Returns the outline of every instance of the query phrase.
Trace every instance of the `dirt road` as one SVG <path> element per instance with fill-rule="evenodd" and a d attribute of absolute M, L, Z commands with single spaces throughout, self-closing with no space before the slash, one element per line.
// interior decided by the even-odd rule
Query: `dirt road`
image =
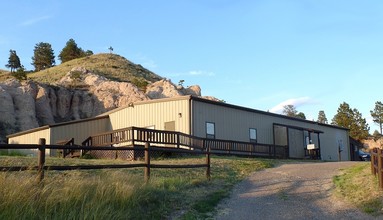
<path fill-rule="evenodd" d="M 277 167 L 253 173 L 250 177 L 236 186 L 233 191 L 230 197 L 219 204 L 216 219 L 222 220 L 227 219 L 295 219 L 327 219 L 374 219 L 374 218 L 358 211 L 353 206 L 331 196 L 331 191 L 333 187 L 332 177 L 340 173 L 342 168 L 347 168 L 359 162 L 329 162 L 323 163 L 309 162 L 307 163 L 299 162 L 280 165 Z"/>

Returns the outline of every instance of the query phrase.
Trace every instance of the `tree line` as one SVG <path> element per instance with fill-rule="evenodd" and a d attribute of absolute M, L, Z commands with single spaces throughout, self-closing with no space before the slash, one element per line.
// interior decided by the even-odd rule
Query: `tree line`
<path fill-rule="evenodd" d="M 369 132 L 370 128 L 365 118 L 363 118 L 361 113 L 355 108 L 351 108 L 348 103 L 344 102 L 339 105 L 337 112 L 334 116 L 331 122 L 332 125 L 343 127 L 349 129 L 349 133 L 351 137 L 359 141 L 365 139 L 369 136 Z M 375 130 L 373 134 L 374 138 L 379 138 L 382 136 L 383 120 L 383 104 L 381 101 L 377 101 L 373 110 L 370 111 L 370 113 L 374 123 L 378 124 L 380 131 Z M 283 114 L 287 116 L 292 117 L 303 119 L 306 119 L 305 114 L 297 111 L 294 105 L 286 105 L 283 110 Z M 320 110 L 318 114 L 317 123 L 328 124 L 328 120 L 324 111 Z"/>
<path fill-rule="evenodd" d="M 40 42 L 35 45 L 34 50 L 34 54 L 32 58 L 32 63 L 31 63 L 34 67 L 34 71 L 39 71 L 55 66 L 55 58 L 54 51 L 52 48 L 51 44 L 44 42 Z M 92 55 L 94 53 L 90 50 L 84 51 L 80 46 L 79 48 L 74 39 L 69 39 L 64 47 L 58 55 L 58 59 L 63 63 L 74 59 Z M 12 75 L 19 80 L 26 79 L 26 71 L 24 67 L 21 63 L 16 51 L 11 49 L 9 57 L 8 62 L 5 66 L 10 69 Z"/>

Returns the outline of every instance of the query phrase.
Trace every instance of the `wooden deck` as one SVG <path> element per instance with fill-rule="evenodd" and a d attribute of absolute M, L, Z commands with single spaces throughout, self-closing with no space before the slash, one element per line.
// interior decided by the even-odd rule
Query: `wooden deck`
<path fill-rule="evenodd" d="M 204 151 L 209 147 L 212 154 L 246 155 L 253 156 L 258 156 L 274 158 L 286 158 L 288 154 L 288 150 L 287 146 L 283 146 L 267 144 L 235 141 L 203 138 L 193 136 L 178 132 L 133 127 L 129 127 L 104 133 L 93 135 L 87 138 L 82 144 L 84 146 L 104 146 L 102 147 L 108 146 L 112 147 L 143 146 L 147 143 L 149 143 L 153 146 L 176 148 L 181 148 L 191 150 L 199 150 Z"/>

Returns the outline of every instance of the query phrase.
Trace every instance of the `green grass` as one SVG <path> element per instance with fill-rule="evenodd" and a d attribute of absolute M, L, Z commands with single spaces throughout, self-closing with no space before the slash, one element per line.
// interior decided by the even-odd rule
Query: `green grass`
<path fill-rule="evenodd" d="M 218 202 L 227 196 L 234 185 L 254 171 L 273 166 L 273 160 L 250 159 L 231 157 L 213 157 L 211 161 L 211 181 L 206 180 L 204 168 L 192 169 L 152 169 L 149 183 L 144 185 L 143 168 L 106 170 L 80 171 L 47 171 L 43 184 L 36 184 L 36 171 L 10 172 L 0 173 L 0 219 L 166 219 L 170 218 L 181 219 L 200 219 L 211 217 L 214 213 L 214 209 Z M 47 158 L 46 165 L 106 164 L 127 163 L 131 162 L 115 160 L 75 159 L 69 159 Z M 36 165 L 38 159 L 27 157 L 12 157 L 0 156 L 0 166 L 31 166 Z M 152 161 L 153 164 L 187 164 L 204 163 L 205 157 L 187 157 Z"/>
<path fill-rule="evenodd" d="M 118 81 L 140 81 L 140 79 L 144 79 L 152 82 L 160 80 L 159 76 L 141 66 L 141 65 L 133 63 L 123 57 L 116 54 L 97 54 L 89 56 L 72 60 L 53 67 L 45 70 L 30 74 L 28 74 L 28 78 L 38 82 L 50 84 L 56 82 L 68 73 L 72 68 L 77 67 L 83 67 L 92 72 L 113 80 Z"/>
<path fill-rule="evenodd" d="M 0 150 L 0 156 L 26 156 L 26 155 L 20 152 L 21 151 L 13 150 L 10 151 L 6 150 Z"/>
<path fill-rule="evenodd" d="M 336 188 L 336 195 L 344 198 L 364 212 L 370 214 L 374 216 L 383 215 L 383 192 L 378 190 L 378 185 L 377 178 L 372 175 L 370 168 L 370 163 L 361 163 L 351 168 L 344 170 L 344 173 L 333 178 Z"/>

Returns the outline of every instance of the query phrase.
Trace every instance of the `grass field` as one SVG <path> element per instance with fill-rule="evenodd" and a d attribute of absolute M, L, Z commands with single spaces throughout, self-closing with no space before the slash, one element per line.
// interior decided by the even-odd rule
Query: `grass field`
<path fill-rule="evenodd" d="M 334 176 L 334 182 L 336 186 L 336 195 L 346 199 L 351 203 L 355 205 L 361 210 L 374 216 L 383 215 L 383 192 L 378 190 L 378 185 L 377 178 L 372 175 L 370 168 L 370 163 L 366 162 L 345 170 L 343 174 L 338 176 Z"/>
<path fill-rule="evenodd" d="M 204 168 L 192 169 L 152 169 L 150 182 L 144 185 L 143 168 L 107 170 L 81 171 L 47 171 L 43 184 L 36 184 L 36 171 L 10 172 L 0 173 L 0 219 L 165 219 L 169 218 L 184 219 L 204 219 L 210 216 L 219 201 L 229 195 L 231 189 L 234 185 L 252 172 L 272 166 L 273 160 L 239 158 L 233 157 L 213 157 L 211 161 L 211 181 L 206 180 Z M 70 159 L 47 158 L 46 165 L 106 164 L 127 163 L 126 161 Z M 0 161 L 0 166 L 36 166 L 36 158 L 1 156 Z M 185 158 L 158 160 L 153 160 L 152 164 L 187 164 L 204 163 L 205 157 L 189 157 Z"/>
<path fill-rule="evenodd" d="M 50 68 L 34 73 L 28 74 L 28 78 L 39 82 L 48 84 L 53 83 L 60 79 L 68 73 L 72 68 L 77 67 L 83 67 L 90 71 L 94 73 L 116 81 L 132 81 L 135 79 L 145 79 L 152 82 L 162 79 L 159 76 L 139 65 L 131 62 L 125 58 L 116 54 L 96 54 L 89 56 L 72 60 Z"/>

